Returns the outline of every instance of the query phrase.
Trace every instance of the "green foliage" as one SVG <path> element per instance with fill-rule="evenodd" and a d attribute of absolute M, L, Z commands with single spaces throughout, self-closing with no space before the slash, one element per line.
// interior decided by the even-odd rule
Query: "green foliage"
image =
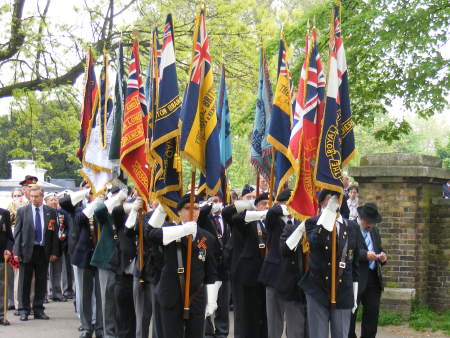
<path fill-rule="evenodd" d="M 442 164 L 443 168 L 449 168 L 450 170 L 450 132 L 447 137 L 447 143 L 442 145 L 440 141 L 436 141 L 435 147 L 436 146 L 437 155 L 441 158 L 443 162 Z"/>
<path fill-rule="evenodd" d="M 424 306 L 417 300 L 413 304 L 413 310 L 410 317 L 409 322 L 409 326 L 417 330 L 422 331 L 429 329 L 433 331 L 440 330 L 444 331 L 446 334 L 450 335 L 450 310 L 442 313 L 437 313 L 432 311 L 428 308 Z"/>
<path fill-rule="evenodd" d="M 16 93 L 15 100 L 11 107 L 11 115 L 0 116 L 0 177 L 8 177 L 8 161 L 12 159 L 29 158 L 34 158 L 40 167 L 48 169 L 47 174 L 53 178 L 78 178 L 79 162 L 75 155 L 78 144 L 79 123 L 78 118 L 80 108 L 77 102 L 68 93 L 65 89 L 56 90 L 51 94 L 41 95 L 30 93 Z"/>

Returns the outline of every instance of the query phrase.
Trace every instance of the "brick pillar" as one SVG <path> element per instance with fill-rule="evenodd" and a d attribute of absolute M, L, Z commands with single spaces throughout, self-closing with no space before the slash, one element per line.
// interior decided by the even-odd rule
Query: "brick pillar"
<path fill-rule="evenodd" d="M 386 286 L 394 288 L 415 289 L 415 296 L 424 302 L 428 303 L 429 272 L 428 268 L 431 242 L 434 238 L 430 232 L 433 215 L 432 210 L 432 198 L 437 198 L 441 196 L 442 184 L 450 178 L 450 170 L 441 168 L 441 160 L 435 157 L 417 154 L 401 153 L 389 153 L 387 154 L 377 154 L 364 156 L 361 160 L 361 166 L 350 168 L 350 174 L 359 184 L 360 205 L 366 202 L 372 202 L 376 203 L 383 218 L 383 222 L 379 225 L 384 249 L 388 253 L 389 262 L 383 269 Z"/>

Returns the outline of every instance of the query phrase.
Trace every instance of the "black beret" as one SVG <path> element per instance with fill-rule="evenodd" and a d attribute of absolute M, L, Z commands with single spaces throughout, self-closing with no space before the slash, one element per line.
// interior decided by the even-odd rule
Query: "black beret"
<path fill-rule="evenodd" d="M 335 195 L 339 195 L 339 193 L 338 192 L 326 189 L 323 189 L 320 193 L 318 198 L 318 202 L 319 204 L 323 202 L 328 194 L 332 195 L 331 196 Z"/>
<path fill-rule="evenodd" d="M 255 189 L 251 186 L 248 184 L 247 184 L 243 187 L 242 191 L 241 196 L 245 196 L 245 195 L 254 191 Z"/>
<path fill-rule="evenodd" d="M 290 198 L 292 190 L 290 189 L 284 189 L 277 197 L 277 201 L 280 202 L 287 202 Z"/>
<path fill-rule="evenodd" d="M 263 193 L 257 196 L 254 203 L 255 205 L 255 206 L 261 201 L 265 200 L 269 200 L 269 195 L 266 191 L 265 193 Z"/>

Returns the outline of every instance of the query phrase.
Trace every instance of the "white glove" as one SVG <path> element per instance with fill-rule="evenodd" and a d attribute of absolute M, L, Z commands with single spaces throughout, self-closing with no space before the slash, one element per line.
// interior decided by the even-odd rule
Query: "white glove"
<path fill-rule="evenodd" d="M 222 211 L 223 207 L 223 203 L 213 203 L 212 206 L 211 211 L 214 215 L 215 214 Z"/>
<path fill-rule="evenodd" d="M 123 204 L 124 212 L 127 214 L 129 214 L 131 211 L 133 204 L 133 202 L 129 203 L 131 202 L 127 202 Z"/>
<path fill-rule="evenodd" d="M 292 233 L 287 239 L 286 241 L 286 245 L 288 246 L 291 251 L 295 250 L 295 249 L 298 245 L 303 234 L 306 231 L 305 226 L 305 222 L 303 221 Z"/>
<path fill-rule="evenodd" d="M 210 316 L 214 314 L 218 307 L 217 303 L 218 295 L 219 290 L 222 284 L 222 282 L 221 281 L 217 281 L 213 284 L 208 284 L 206 285 L 207 297 L 207 303 L 205 311 L 205 318 Z"/>
<path fill-rule="evenodd" d="M 96 198 L 84 208 L 82 212 L 88 218 L 89 218 L 93 217 L 95 209 L 104 201 L 104 197 L 105 196 L 101 195 Z"/>
<path fill-rule="evenodd" d="M 86 197 L 89 195 L 90 189 L 82 189 L 84 190 L 77 191 L 70 193 L 70 197 L 72 205 L 74 206 L 84 199 Z"/>
<path fill-rule="evenodd" d="M 143 205 L 143 202 L 141 198 L 139 197 L 137 197 L 135 201 L 132 203 L 131 207 L 131 211 L 130 211 L 126 221 L 125 224 L 125 225 L 128 229 L 132 229 L 135 226 L 138 215 L 138 211 L 142 209 Z"/>
<path fill-rule="evenodd" d="M 282 210 L 284 216 L 290 216 L 291 214 L 287 206 L 288 205 L 283 204 L 279 205 L 281 206 Z"/>
<path fill-rule="evenodd" d="M 317 223 L 318 225 L 322 225 L 326 230 L 331 232 L 334 228 L 337 214 L 337 211 L 340 207 L 337 195 L 333 195 L 329 200 L 327 205 L 323 210 L 319 218 Z"/>
<path fill-rule="evenodd" d="M 148 224 L 154 228 L 161 228 L 165 221 L 167 215 L 164 209 L 160 203 L 157 208 L 154 211 L 148 222 Z"/>
<path fill-rule="evenodd" d="M 113 209 L 117 206 L 123 201 L 127 198 L 127 190 L 123 190 L 125 189 L 121 190 L 110 198 L 109 199 L 105 201 L 105 205 L 107 208 L 109 213 L 111 214 Z"/>
<path fill-rule="evenodd" d="M 265 210 L 261 211 L 246 211 L 245 218 L 245 222 L 248 223 L 252 222 L 253 221 L 257 221 L 265 219 L 268 210 Z"/>
<path fill-rule="evenodd" d="M 238 213 L 239 213 L 245 210 L 253 210 L 255 209 L 254 200 L 238 200 L 234 202 L 234 205 Z"/>
<path fill-rule="evenodd" d="M 352 313 L 354 314 L 358 306 L 357 302 L 358 290 L 358 282 L 353 282 L 353 286 L 354 302 L 354 307 L 352 309 Z"/>
<path fill-rule="evenodd" d="M 195 236 L 197 229 L 197 223 L 193 221 L 189 222 L 187 222 L 181 225 L 172 226 L 168 227 L 164 227 L 162 228 L 163 232 L 163 245 L 167 245 L 172 242 L 186 236 L 191 235 Z"/>

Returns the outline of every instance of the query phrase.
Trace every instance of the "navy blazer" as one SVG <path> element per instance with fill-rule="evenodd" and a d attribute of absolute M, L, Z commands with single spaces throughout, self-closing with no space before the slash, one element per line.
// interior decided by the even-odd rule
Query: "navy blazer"
<path fill-rule="evenodd" d="M 308 219 L 305 224 L 307 236 L 310 245 L 309 268 L 300 284 L 304 292 L 312 297 L 319 303 L 328 308 L 330 303 L 331 269 L 331 233 L 317 223 L 319 216 Z M 338 269 L 344 247 L 346 241 L 348 241 L 345 263 L 345 268 L 341 277 L 336 279 L 336 309 L 351 309 L 354 305 L 353 282 L 359 282 L 359 243 L 355 227 L 345 220 L 340 225 L 340 230 L 338 235 L 338 239 L 336 257 L 336 265 Z"/>
<path fill-rule="evenodd" d="M 11 223 L 10 213 L 8 210 L 0 208 L 0 255 L 3 257 L 4 250 L 13 251 L 14 241 L 14 237 L 12 232 Z M 4 261 L 2 258 L 2 262 Z"/>
<path fill-rule="evenodd" d="M 35 231 L 32 204 L 28 205 L 18 209 L 16 217 L 16 223 L 14 235 L 15 242 L 14 247 L 14 255 L 21 257 L 23 263 L 27 263 L 31 260 L 33 252 L 35 237 Z M 59 256 L 61 255 L 60 246 L 58 235 L 58 231 L 56 210 L 45 205 L 43 206 L 44 226 L 43 241 L 45 252 L 48 259 L 52 255 Z M 50 222 L 53 222 L 53 228 L 49 229 Z"/>

